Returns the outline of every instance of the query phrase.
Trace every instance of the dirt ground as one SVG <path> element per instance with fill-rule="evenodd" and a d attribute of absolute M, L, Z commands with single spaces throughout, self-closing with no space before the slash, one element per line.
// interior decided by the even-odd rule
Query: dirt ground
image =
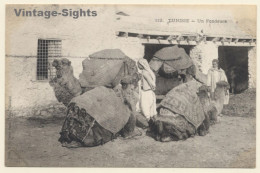
<path fill-rule="evenodd" d="M 102 146 L 91 148 L 80 148 L 70 149 L 62 147 L 58 140 L 61 123 L 53 122 L 49 122 L 29 121 L 25 119 L 17 118 L 7 124 L 12 126 L 10 133 L 7 135 L 6 154 L 6 166 L 31 166 L 72 167 L 76 166 L 83 167 L 255 167 L 256 154 L 255 149 L 256 132 L 255 127 L 255 118 L 245 117 L 228 117 L 226 116 L 221 118 L 221 122 L 210 128 L 210 133 L 204 137 L 196 136 L 183 141 L 163 143 L 158 142 L 144 134 L 134 139 L 125 140 L 121 138 L 117 139 Z"/>
<path fill-rule="evenodd" d="M 255 113 L 248 116 L 229 116 L 225 115 L 221 117 L 220 122 L 210 128 L 210 133 L 203 137 L 197 136 L 183 141 L 163 143 L 157 141 L 145 135 L 144 131 L 139 129 L 144 135 L 127 140 L 119 138 L 102 146 L 91 148 L 78 148 L 70 149 L 62 147 L 58 141 L 59 133 L 63 120 L 62 118 L 50 119 L 40 119 L 8 118 L 6 121 L 6 166 L 25 166 L 40 167 L 44 166 L 55 167 L 161 167 L 188 168 L 192 167 L 209 168 L 234 168 L 236 167 L 251 168 L 255 167 L 256 153 L 256 122 Z M 236 98 L 234 97 L 230 99 L 232 103 Z M 255 100 L 250 101 L 255 102 Z"/>

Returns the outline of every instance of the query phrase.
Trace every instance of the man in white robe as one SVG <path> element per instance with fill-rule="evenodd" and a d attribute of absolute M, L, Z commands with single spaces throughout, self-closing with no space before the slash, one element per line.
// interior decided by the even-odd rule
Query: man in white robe
<path fill-rule="evenodd" d="M 227 79 L 226 75 L 223 69 L 219 68 L 219 63 L 217 59 L 214 59 L 212 62 L 212 68 L 209 69 L 207 76 L 207 84 L 210 88 L 210 91 L 211 99 L 214 99 L 215 97 L 215 95 L 216 83 L 220 81 L 224 81 L 228 82 Z M 224 102 L 224 104 L 228 104 L 229 102 L 229 92 L 227 89 L 226 96 Z"/>
<path fill-rule="evenodd" d="M 156 85 L 156 79 L 155 75 L 151 69 L 146 59 L 140 59 L 137 64 L 138 64 L 138 68 L 139 68 L 142 75 L 141 82 L 140 101 L 140 105 L 141 111 L 148 121 L 154 116 L 157 115 L 156 106 L 156 97 L 154 92 Z"/>

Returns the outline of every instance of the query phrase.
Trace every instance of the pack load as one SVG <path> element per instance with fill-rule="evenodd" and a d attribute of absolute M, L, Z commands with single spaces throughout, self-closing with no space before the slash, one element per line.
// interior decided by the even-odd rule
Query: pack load
<path fill-rule="evenodd" d="M 69 146 L 72 141 L 77 142 L 77 145 L 80 146 L 90 147 L 100 145 L 112 140 L 122 131 L 127 124 L 131 116 L 131 112 L 128 106 L 124 101 L 122 97 L 117 95 L 115 91 L 111 89 L 101 86 L 102 87 L 97 87 L 83 94 L 72 99 L 68 107 L 67 115 L 65 120 L 60 134 L 61 136 L 59 140 L 64 146 Z"/>
<path fill-rule="evenodd" d="M 197 81 L 193 80 L 186 83 L 180 85 L 172 89 L 166 96 L 162 101 L 158 107 L 159 114 L 156 118 L 151 125 L 152 130 L 154 133 L 154 137 L 158 140 L 163 142 L 166 141 L 172 141 L 182 140 L 195 135 L 198 129 L 203 123 L 205 119 L 204 109 L 197 94 L 197 91 L 199 87 Z"/>
<path fill-rule="evenodd" d="M 82 87 L 85 88 L 93 88 L 97 86 L 105 86 L 111 88 L 112 88 L 119 84 L 123 76 L 128 75 L 133 75 L 138 72 L 137 71 L 136 63 L 127 56 L 119 49 L 105 49 L 92 54 L 82 62 L 83 70 L 81 74 L 79 76 L 79 81 Z"/>

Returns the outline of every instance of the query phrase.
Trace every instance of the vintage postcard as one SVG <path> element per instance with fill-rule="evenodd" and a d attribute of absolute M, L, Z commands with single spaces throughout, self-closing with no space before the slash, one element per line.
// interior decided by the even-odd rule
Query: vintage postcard
<path fill-rule="evenodd" d="M 257 33 L 256 23 L 257 5 L 151 5 L 147 4 L 143 5 L 47 4 L 5 4 L 5 167 L 71 167 L 160 168 L 256 168 L 256 71 Z"/>

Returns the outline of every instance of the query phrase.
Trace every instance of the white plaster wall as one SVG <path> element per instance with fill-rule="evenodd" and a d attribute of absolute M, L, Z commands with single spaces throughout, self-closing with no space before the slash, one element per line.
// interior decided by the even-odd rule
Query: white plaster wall
<path fill-rule="evenodd" d="M 256 75 L 257 69 L 256 64 L 257 66 L 256 50 L 256 47 L 251 47 L 253 48 L 249 48 L 248 55 L 248 63 L 249 79 L 249 88 L 256 88 L 256 80 L 257 76 Z"/>
<path fill-rule="evenodd" d="M 78 79 L 79 79 L 79 74 L 83 71 L 82 62 L 85 58 L 83 57 L 81 58 L 77 58 L 63 57 L 69 59 L 71 62 L 71 66 L 72 64 L 74 76 Z"/>
<path fill-rule="evenodd" d="M 139 60 L 137 59 L 143 58 L 144 54 L 144 47 L 141 42 L 139 38 L 133 38 L 130 37 L 126 38 L 117 38 L 117 40 L 115 46 L 117 46 L 117 48 L 119 48 L 128 56 L 132 59 L 135 60 Z"/>
<path fill-rule="evenodd" d="M 198 65 L 199 69 L 205 74 L 207 74 L 209 69 L 211 68 L 212 64 L 212 60 L 214 59 L 218 59 L 218 47 L 215 43 L 211 42 L 203 42 L 203 41 L 198 44 L 198 45 L 191 49 L 190 54 L 190 55 L 195 61 Z"/>
<path fill-rule="evenodd" d="M 31 107 L 35 107 L 58 103 L 53 91 L 52 87 L 49 85 L 48 81 L 40 81 L 36 80 L 37 57 L 7 57 L 6 60 L 6 108 L 11 108 L 15 110 L 20 109 Z M 71 61 L 74 71 L 74 76 L 79 79 L 79 75 L 82 71 L 82 62 L 85 58 L 72 58 L 66 57 Z"/>
<path fill-rule="evenodd" d="M 199 46 L 195 46 L 191 48 L 190 52 L 190 56 L 194 63 L 201 72 L 202 60 L 202 54 L 201 56 L 202 52 L 200 48 L 199 50 Z"/>
<path fill-rule="evenodd" d="M 8 57 L 6 60 L 6 98 L 6 107 L 14 109 L 21 109 L 29 107 L 34 106 L 46 105 L 52 103 L 57 103 L 54 93 L 52 89 L 47 81 L 36 81 L 36 58 L 27 58 Z"/>
<path fill-rule="evenodd" d="M 201 51 L 201 59 L 202 57 L 201 69 L 203 73 L 207 74 L 209 69 L 212 67 L 212 60 L 214 59 L 218 59 L 218 47 L 215 43 L 211 42 L 202 42 L 198 45 L 198 49 L 202 50 Z"/>

